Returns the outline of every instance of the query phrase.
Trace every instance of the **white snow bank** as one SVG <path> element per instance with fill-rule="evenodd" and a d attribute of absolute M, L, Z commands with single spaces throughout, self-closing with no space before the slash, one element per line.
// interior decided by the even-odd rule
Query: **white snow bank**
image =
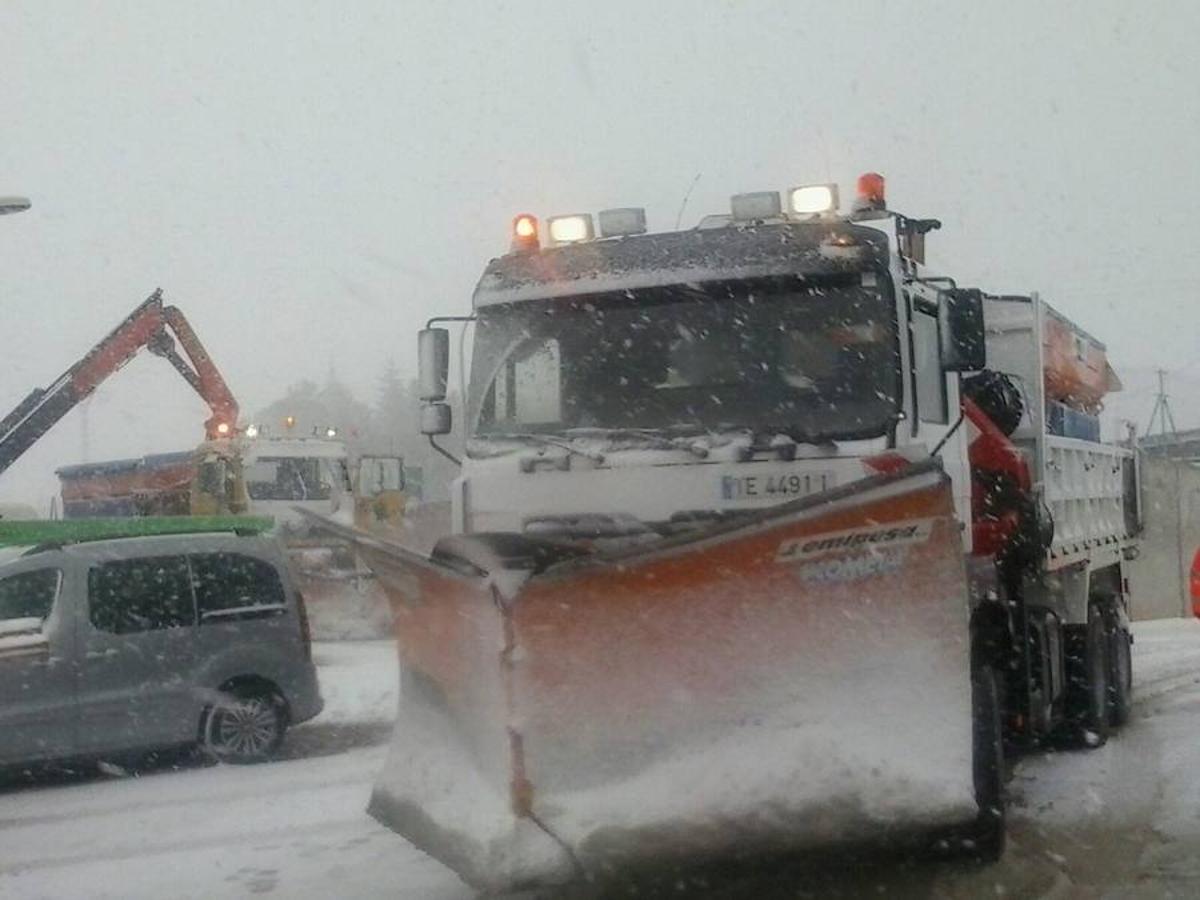
<path fill-rule="evenodd" d="M 383 747 L 342 754 L 249 767 L 225 766 L 11 791 L 0 794 L 0 896 L 8 900 L 66 897 L 197 900 L 265 894 L 286 898 L 387 897 L 397 900 L 467 900 L 472 894 L 448 871 L 369 819 L 363 811 L 372 775 L 382 763 Z"/>
<path fill-rule="evenodd" d="M 391 722 L 395 720 L 399 694 L 399 667 L 395 643 L 390 640 L 344 642 L 315 642 L 313 651 L 314 661 L 317 665 L 321 693 L 325 703 L 324 710 L 313 722 L 331 724 L 374 722 Z"/>
<path fill-rule="evenodd" d="M 0 653 L 6 652 L 11 654 L 23 651 L 31 651 L 48 646 L 46 637 L 42 633 L 43 619 L 36 617 L 25 617 L 0 621 Z"/>
<path fill-rule="evenodd" d="M 40 633 L 44 620 L 39 617 L 23 617 L 19 618 L 0 620 L 0 637 L 23 634 Z"/>
<path fill-rule="evenodd" d="M 1054 825 L 1083 836 L 1090 830 L 1128 830 L 1131 835 L 1140 834 L 1139 828 L 1152 827 L 1158 834 L 1195 843 L 1200 839 L 1200 748 L 1195 715 L 1200 707 L 1200 622 L 1194 619 L 1171 619 L 1135 623 L 1133 652 L 1134 706 L 1131 722 L 1113 733 L 1105 746 L 1094 750 L 1039 753 L 1022 760 L 1010 789 L 1014 803 L 1014 816 Z"/>

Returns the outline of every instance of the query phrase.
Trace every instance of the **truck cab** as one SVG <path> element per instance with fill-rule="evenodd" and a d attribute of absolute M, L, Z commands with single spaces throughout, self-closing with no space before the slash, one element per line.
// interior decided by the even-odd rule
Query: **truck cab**
<path fill-rule="evenodd" d="M 461 475 L 452 487 L 454 530 L 459 533 L 509 531 L 576 540 L 646 540 L 836 487 L 937 452 L 951 477 L 961 521 L 970 520 L 970 482 L 965 431 L 956 427 L 959 410 L 959 370 L 982 366 L 982 320 L 979 292 L 959 291 L 949 279 L 929 278 L 908 248 L 929 224 L 885 212 L 881 181 L 848 217 L 837 214 L 835 186 L 812 186 L 791 190 L 786 213 L 777 192 L 732 197 L 730 214 L 708 218 L 693 230 L 649 234 L 640 210 L 605 211 L 596 235 L 589 215 L 551 218 L 544 247 L 536 219 L 517 217 L 512 252 L 489 262 L 473 297 L 473 347 L 466 398 L 466 437 Z M 448 429 L 449 409 L 443 406 L 448 332 L 432 327 L 422 339 L 429 365 L 423 385 L 431 434 Z"/>

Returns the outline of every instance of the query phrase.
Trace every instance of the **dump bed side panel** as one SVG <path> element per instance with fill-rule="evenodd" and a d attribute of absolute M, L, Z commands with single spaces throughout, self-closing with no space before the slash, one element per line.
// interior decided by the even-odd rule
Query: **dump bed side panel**
<path fill-rule="evenodd" d="M 1109 551 L 1129 543 L 1135 527 L 1135 497 L 1127 497 L 1134 456 L 1132 449 L 1053 432 L 1085 433 L 1086 428 L 1071 425 L 1071 416 L 1085 419 L 1084 401 L 1072 402 L 1081 409 L 1066 406 L 1047 395 L 1047 385 L 1058 391 L 1064 382 L 1062 333 L 1081 334 L 1081 363 L 1091 369 L 1108 364 L 1102 359 L 1103 347 L 1035 297 L 992 297 L 984 300 L 989 368 L 1013 376 L 1023 390 L 1025 413 L 1012 438 L 1030 462 L 1033 479 L 1055 523 L 1054 539 L 1047 556 L 1048 570 L 1089 560 L 1099 547 Z M 1059 374 L 1048 376 L 1048 366 Z"/>

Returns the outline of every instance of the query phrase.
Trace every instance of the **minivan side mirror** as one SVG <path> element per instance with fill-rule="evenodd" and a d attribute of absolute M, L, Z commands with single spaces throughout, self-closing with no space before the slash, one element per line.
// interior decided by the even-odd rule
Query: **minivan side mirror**
<path fill-rule="evenodd" d="M 942 292 L 938 308 L 939 332 L 941 364 L 944 371 L 951 372 L 977 371 L 986 368 L 986 346 L 982 291 L 975 289 L 960 289 L 956 288 Z"/>
<path fill-rule="evenodd" d="M 435 403 L 444 401 L 447 390 L 449 359 L 449 331 L 444 328 L 427 328 L 419 331 L 419 396 L 422 401 Z"/>

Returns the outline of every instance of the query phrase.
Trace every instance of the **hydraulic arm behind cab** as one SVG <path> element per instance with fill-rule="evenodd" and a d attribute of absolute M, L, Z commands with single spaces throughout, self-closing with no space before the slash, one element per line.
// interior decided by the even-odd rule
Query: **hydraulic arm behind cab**
<path fill-rule="evenodd" d="M 239 409 L 237 402 L 200 341 L 181 311 L 173 306 L 164 306 L 160 288 L 133 311 L 124 321 L 46 389 L 36 389 L 0 422 L 0 474 L 4 471 L 80 402 L 88 396 L 107 378 L 126 364 L 143 348 L 168 360 L 209 406 L 213 415 L 205 422 L 206 438 L 211 439 L 233 436 Z M 188 358 L 181 357 L 175 346 L 176 338 Z"/>

